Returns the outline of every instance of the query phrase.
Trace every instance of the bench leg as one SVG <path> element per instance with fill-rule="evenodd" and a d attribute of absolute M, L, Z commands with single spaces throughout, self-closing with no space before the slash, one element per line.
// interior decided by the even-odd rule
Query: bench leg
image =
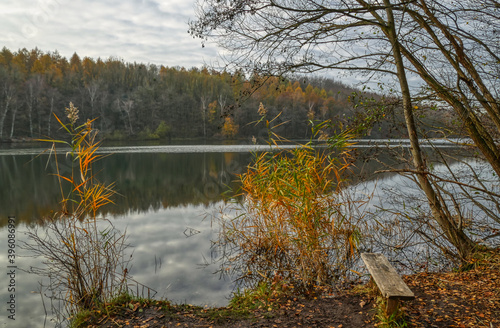
<path fill-rule="evenodd" d="M 392 315 L 397 310 L 399 301 L 397 300 L 399 299 L 387 299 L 386 310 L 386 314 L 388 317 Z"/>

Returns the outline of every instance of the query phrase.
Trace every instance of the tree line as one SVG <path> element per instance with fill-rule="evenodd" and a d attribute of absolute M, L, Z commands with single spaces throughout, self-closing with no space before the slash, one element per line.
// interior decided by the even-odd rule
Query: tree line
<path fill-rule="evenodd" d="M 286 138 L 303 138 L 309 136 L 308 120 L 344 119 L 351 116 L 353 105 L 349 98 L 360 91 L 334 80 L 320 77 L 299 77 L 295 80 L 274 76 L 254 74 L 246 77 L 242 72 L 221 72 L 207 68 L 197 68 L 169 67 L 138 63 L 127 63 L 117 58 L 99 59 L 81 57 L 76 53 L 68 60 L 57 52 L 44 52 L 39 49 L 12 51 L 4 47 L 0 53 L 0 141 L 28 138 L 53 137 L 58 135 L 58 126 L 53 114 L 62 117 L 65 109 L 70 101 L 78 108 L 81 121 L 98 117 L 96 126 L 105 137 L 112 139 L 137 138 L 141 139 L 174 138 L 240 138 L 264 135 L 263 127 L 249 124 L 259 119 L 257 110 L 262 102 L 271 115 L 281 114 L 276 123 L 287 122 L 279 132 Z"/>

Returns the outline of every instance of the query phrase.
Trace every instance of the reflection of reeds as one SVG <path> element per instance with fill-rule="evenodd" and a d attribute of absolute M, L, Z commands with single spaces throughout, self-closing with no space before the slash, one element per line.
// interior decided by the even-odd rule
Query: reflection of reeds
<path fill-rule="evenodd" d="M 56 152 L 56 143 L 64 143 L 72 148 L 68 154 L 76 164 L 69 175 L 60 174 L 57 156 L 54 156 L 62 195 L 61 209 L 51 217 L 44 220 L 42 229 L 34 228 L 27 233 L 31 241 L 25 246 L 35 256 L 44 257 L 43 268 L 32 268 L 32 272 L 48 277 L 50 282 L 48 289 L 55 295 L 63 295 L 68 312 L 73 313 L 83 309 L 90 309 L 116 295 L 127 291 L 127 268 L 128 260 L 124 260 L 124 252 L 127 246 L 125 242 L 125 234 L 116 230 L 110 221 L 96 217 L 99 208 L 112 202 L 111 198 L 115 193 L 111 185 L 102 184 L 96 178 L 91 166 L 100 158 L 97 154 L 99 144 L 96 140 L 96 131 L 92 129 L 92 120 L 78 126 L 74 125 L 79 113 L 72 103 L 67 111 L 70 123 L 64 124 L 55 116 L 61 125 L 71 136 L 71 141 L 45 140 L 53 143 L 52 151 Z M 63 192 L 63 183 L 69 184 L 71 191 L 66 196 Z"/>
<path fill-rule="evenodd" d="M 292 285 L 300 292 L 307 293 L 312 291 L 316 286 L 330 283 L 337 278 L 343 277 L 354 259 L 360 236 L 360 217 L 354 218 L 350 213 L 357 204 L 344 198 L 342 191 L 342 176 L 351 164 L 346 159 L 350 154 L 346 151 L 342 152 L 334 159 L 307 146 L 303 146 L 293 150 L 285 150 L 278 153 L 263 153 L 257 156 L 253 164 L 249 166 L 247 172 L 240 176 L 244 201 L 234 206 L 237 214 L 233 219 L 220 218 L 221 230 L 219 242 L 226 252 L 222 263 L 226 270 L 230 268 L 241 275 L 240 282 L 253 287 L 263 281 L 270 283 L 277 277 Z"/>

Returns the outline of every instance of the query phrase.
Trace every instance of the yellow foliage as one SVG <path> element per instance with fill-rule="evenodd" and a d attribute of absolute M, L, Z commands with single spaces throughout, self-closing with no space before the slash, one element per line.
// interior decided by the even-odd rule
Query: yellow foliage
<path fill-rule="evenodd" d="M 239 129 L 239 125 L 235 124 L 232 118 L 230 117 L 226 117 L 222 129 L 222 134 L 225 138 L 230 139 L 234 138 L 237 134 Z"/>

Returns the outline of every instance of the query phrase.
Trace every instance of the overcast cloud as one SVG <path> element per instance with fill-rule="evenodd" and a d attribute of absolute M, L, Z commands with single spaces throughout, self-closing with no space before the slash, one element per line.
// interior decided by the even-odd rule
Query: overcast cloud
<path fill-rule="evenodd" d="M 63 56 L 68 58 L 76 51 L 81 58 L 86 56 L 96 58 L 118 57 L 126 62 L 138 62 L 172 66 L 183 66 L 187 68 L 213 64 L 217 56 L 216 48 L 209 45 L 202 49 L 200 39 L 193 39 L 187 32 L 188 28 L 187 23 L 190 19 L 194 19 L 194 0 L 38 0 L 1 0 L 0 5 L 0 48 L 4 46 L 13 51 L 23 48 L 32 49 L 36 47 L 45 52 L 57 50 Z"/>

